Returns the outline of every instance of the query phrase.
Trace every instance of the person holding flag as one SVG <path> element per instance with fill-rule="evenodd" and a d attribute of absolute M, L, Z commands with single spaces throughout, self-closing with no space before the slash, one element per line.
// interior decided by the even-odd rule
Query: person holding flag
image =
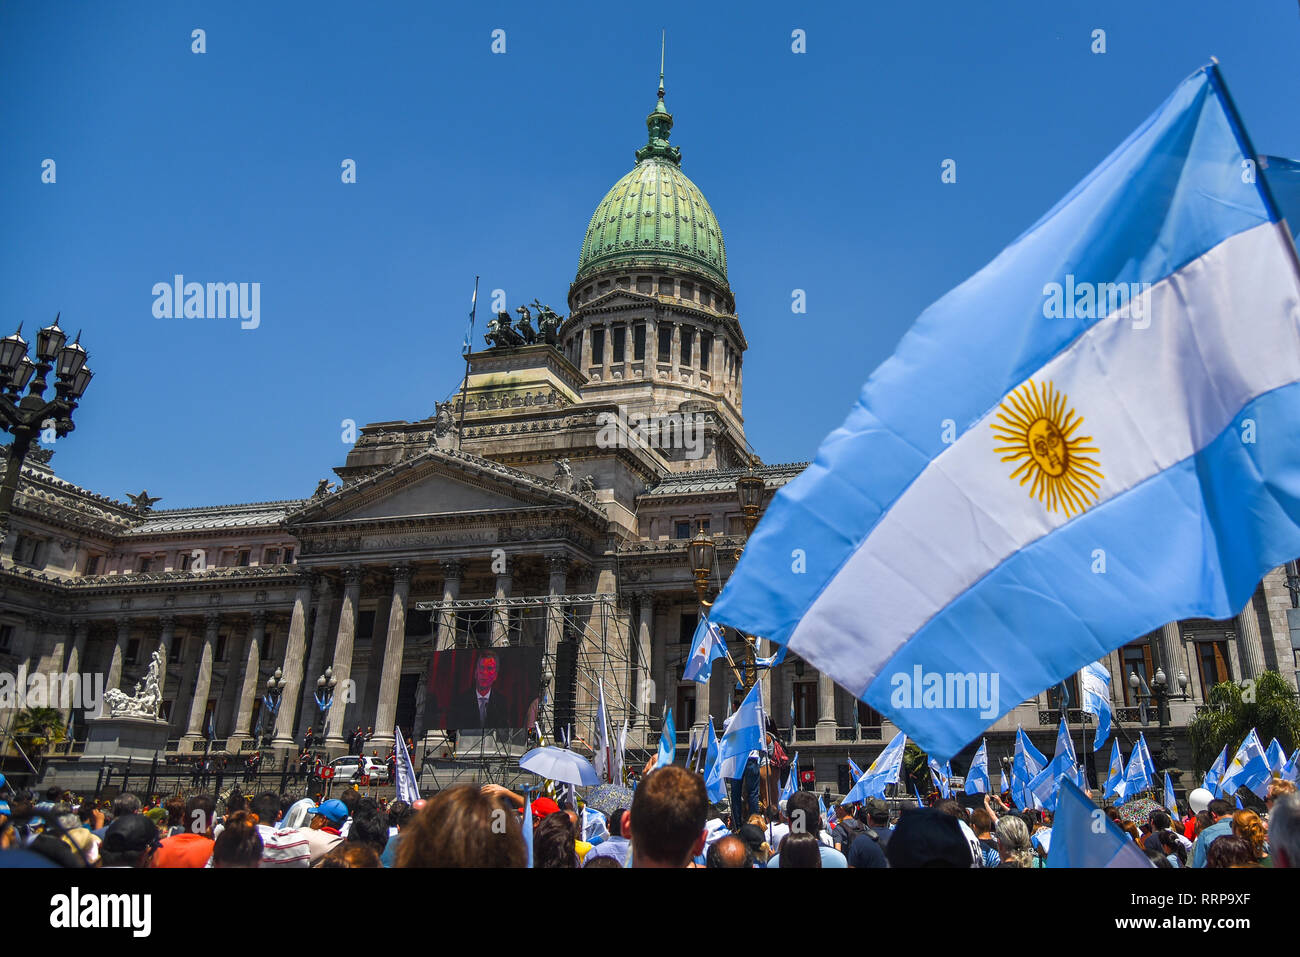
<path fill-rule="evenodd" d="M 756 682 L 738 708 L 724 725 L 722 738 L 719 748 L 720 775 L 731 782 L 731 800 L 732 830 L 737 832 L 751 814 L 759 811 L 759 757 L 765 746 L 765 717 L 762 704 L 761 683 Z"/>

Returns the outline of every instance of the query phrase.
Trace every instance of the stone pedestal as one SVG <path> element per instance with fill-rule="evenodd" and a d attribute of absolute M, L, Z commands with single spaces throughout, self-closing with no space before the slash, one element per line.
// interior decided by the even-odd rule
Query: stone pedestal
<path fill-rule="evenodd" d="M 168 733 L 168 723 L 162 719 L 142 717 L 100 717 L 87 719 L 88 736 L 80 761 L 90 763 L 101 764 L 107 761 L 127 761 L 148 763 L 157 755 L 160 759 L 164 757 Z"/>

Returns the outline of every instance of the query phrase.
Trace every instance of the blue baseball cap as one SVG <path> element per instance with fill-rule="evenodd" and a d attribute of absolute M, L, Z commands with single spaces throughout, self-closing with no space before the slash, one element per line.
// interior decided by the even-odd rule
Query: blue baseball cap
<path fill-rule="evenodd" d="M 346 821 L 349 816 L 348 808 L 340 800 L 330 799 L 311 809 L 311 813 L 323 815 L 333 823 L 340 824 Z"/>

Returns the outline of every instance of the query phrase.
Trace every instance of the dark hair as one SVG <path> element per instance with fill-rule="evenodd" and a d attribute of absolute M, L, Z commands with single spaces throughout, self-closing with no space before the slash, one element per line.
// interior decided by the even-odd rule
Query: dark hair
<path fill-rule="evenodd" d="M 573 824 L 566 813 L 553 813 L 546 816 L 534 829 L 534 868 L 577 868 L 578 862 L 574 843 L 575 839 Z"/>
<path fill-rule="evenodd" d="M 1150 817 L 1150 823 L 1153 829 L 1158 830 L 1168 829 L 1171 825 L 1171 819 L 1167 811 L 1158 809 L 1152 811 Z"/>
<path fill-rule="evenodd" d="M 244 794 L 237 789 L 226 798 L 226 811 L 227 815 L 232 815 L 237 812 L 242 811 L 246 811 L 248 807 L 248 801 Z"/>
<path fill-rule="evenodd" d="M 609 817 L 608 826 L 611 837 L 623 837 L 622 830 L 622 825 L 623 815 L 627 812 L 627 807 L 620 807 Z"/>
<path fill-rule="evenodd" d="M 934 809 L 963 821 L 966 821 L 966 812 L 959 802 L 950 798 L 939 801 L 934 805 Z"/>
<path fill-rule="evenodd" d="M 359 809 L 353 815 L 348 841 L 355 843 L 364 843 L 374 848 L 381 855 L 388 841 L 388 827 L 382 815 L 375 809 Z"/>
<path fill-rule="evenodd" d="M 288 812 L 291 807 L 302 798 L 287 794 L 279 796 L 279 815 L 278 819 L 282 819 Z"/>
<path fill-rule="evenodd" d="M 1162 830 L 1157 833 L 1157 838 L 1165 855 L 1173 854 L 1177 857 L 1180 866 L 1185 867 L 1187 863 L 1187 851 L 1171 830 Z"/>
<path fill-rule="evenodd" d="M 1250 844 L 1246 839 L 1229 834 L 1216 838 L 1207 849 L 1206 868 L 1229 868 L 1243 866 L 1253 862 Z"/>
<path fill-rule="evenodd" d="M 1205 829 L 1211 826 L 1214 822 L 1214 818 L 1211 812 L 1207 809 L 1197 812 L 1195 817 L 1196 823 L 1194 834 L 1198 835 Z"/>
<path fill-rule="evenodd" d="M 779 868 L 821 868 L 820 844 L 815 834 L 805 832 L 791 832 L 781 841 L 779 853 Z"/>
<path fill-rule="evenodd" d="M 977 835 L 986 832 L 991 832 L 995 822 L 993 815 L 983 808 L 974 808 L 971 813 L 970 825 Z"/>
<path fill-rule="evenodd" d="M 1120 813 L 1118 807 L 1111 805 L 1105 809 L 1106 816 L 1112 821 L 1118 821 L 1120 818 Z"/>
<path fill-rule="evenodd" d="M 396 800 L 388 805 L 388 824 L 390 828 L 395 827 L 400 829 L 413 813 L 409 803 L 402 800 Z"/>
<path fill-rule="evenodd" d="M 398 868 L 445 867 L 525 867 L 527 862 L 527 852 L 517 814 L 502 808 L 498 802 L 473 785 L 457 785 L 438 792 L 408 824 L 398 845 L 397 864 Z"/>
<path fill-rule="evenodd" d="M 187 823 L 185 819 L 185 811 L 186 803 L 184 798 L 179 795 L 174 795 L 165 802 L 164 807 L 167 813 L 166 825 L 170 828 L 174 827 L 185 828 Z"/>
<path fill-rule="evenodd" d="M 241 810 L 233 813 L 226 822 L 222 831 L 213 844 L 212 861 L 214 868 L 258 868 L 263 852 L 263 842 L 256 826 L 259 820 L 258 815 Z"/>
<path fill-rule="evenodd" d="M 201 834 L 210 834 L 215 823 L 216 802 L 213 796 L 208 794 L 197 794 L 190 797 L 186 802 L 185 806 L 183 827 L 188 831 Z"/>
<path fill-rule="evenodd" d="M 256 795 L 251 803 L 251 811 L 256 814 L 262 824 L 273 827 L 279 818 L 281 809 L 280 797 L 275 792 L 265 791 Z"/>
<path fill-rule="evenodd" d="M 1207 809 L 1216 819 L 1229 813 L 1232 809 L 1228 802 L 1221 799 L 1214 799 L 1209 804 Z"/>
<path fill-rule="evenodd" d="M 739 836 L 729 835 L 718 840 L 709 847 L 706 856 L 706 868 L 752 868 L 754 861 L 754 857 L 749 846 Z"/>
<path fill-rule="evenodd" d="M 338 798 L 348 811 L 350 817 L 359 803 L 361 796 L 359 792 L 351 788 L 345 788 Z"/>
<path fill-rule="evenodd" d="M 122 792 L 113 799 L 112 806 L 112 817 L 115 818 L 142 812 L 142 803 L 139 797 L 131 792 Z"/>
<path fill-rule="evenodd" d="M 589 854 L 586 861 L 583 866 L 583 869 L 622 869 L 622 867 L 616 859 L 608 855 L 593 856 Z"/>
<path fill-rule="evenodd" d="M 1167 855 L 1158 850 L 1146 848 L 1144 852 L 1146 856 L 1153 866 L 1157 868 L 1172 868 L 1173 866 L 1168 859 Z"/>
<path fill-rule="evenodd" d="M 324 869 L 333 868 L 380 868 L 382 865 L 379 854 L 370 846 L 362 843 L 344 842 L 337 845 L 310 866 Z"/>
<path fill-rule="evenodd" d="M 378 812 L 380 808 L 379 802 L 375 798 L 368 796 L 360 796 L 353 811 L 374 811 Z"/>
<path fill-rule="evenodd" d="M 817 837 L 822 827 L 820 809 L 816 796 L 811 792 L 800 790 L 791 795 L 787 800 L 786 807 L 792 833 L 810 833 Z"/>
<path fill-rule="evenodd" d="M 703 778 L 678 766 L 671 765 L 651 771 L 639 785 L 634 794 L 630 815 L 634 859 L 672 866 L 684 866 L 703 833 L 707 815 L 708 799 Z"/>

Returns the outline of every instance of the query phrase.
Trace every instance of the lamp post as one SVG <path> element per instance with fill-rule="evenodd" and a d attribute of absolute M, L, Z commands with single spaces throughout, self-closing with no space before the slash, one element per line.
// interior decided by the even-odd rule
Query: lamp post
<path fill-rule="evenodd" d="M 1152 680 L 1149 696 L 1138 691 L 1141 681 L 1135 670 L 1130 671 L 1128 682 L 1138 700 L 1150 700 L 1155 702 L 1161 731 L 1160 768 L 1155 769 L 1167 772 L 1176 791 L 1180 786 L 1181 771 L 1177 766 L 1177 762 L 1169 704 L 1172 700 L 1187 700 L 1189 696 L 1186 692 L 1189 682 L 1187 675 L 1180 668 L 1175 680 L 1179 692 L 1174 693 L 1162 668 L 1158 668 Z"/>
<path fill-rule="evenodd" d="M 321 724 L 321 734 L 325 730 L 324 726 L 325 716 L 333 704 L 333 695 L 337 682 L 333 675 L 332 666 L 326 668 L 324 673 L 317 680 L 317 693 L 314 698 L 318 711 L 318 718 Z"/>
<path fill-rule="evenodd" d="M 87 352 L 79 343 L 79 335 L 69 344 L 56 316 L 52 324 L 40 330 L 36 337 L 35 362 L 27 355 L 28 343 L 21 336 L 21 324 L 15 333 L 0 340 L 0 428 L 14 436 L 8 448 L 8 463 L 0 490 L 0 544 L 6 534 L 22 465 L 36 435 L 50 429 L 60 438 L 75 430 L 72 415 L 94 374 L 86 365 Z M 56 376 L 55 396 L 47 399 L 47 376 L 53 370 Z"/>

